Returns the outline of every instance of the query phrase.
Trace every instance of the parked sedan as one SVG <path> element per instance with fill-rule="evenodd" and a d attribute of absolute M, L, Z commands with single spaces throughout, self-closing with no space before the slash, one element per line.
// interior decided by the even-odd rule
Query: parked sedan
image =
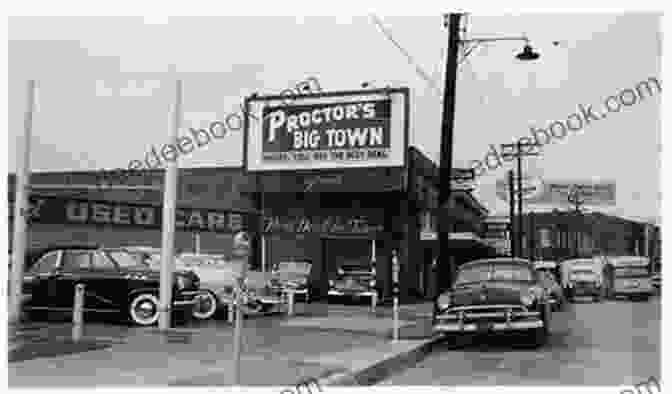
<path fill-rule="evenodd" d="M 43 255 L 24 275 L 24 292 L 31 294 L 31 298 L 23 307 L 29 311 L 72 311 L 74 300 L 75 286 L 80 283 L 86 285 L 84 304 L 84 311 L 105 312 L 122 312 L 134 324 L 145 326 L 156 324 L 159 317 L 159 272 L 122 249 L 100 248 L 83 249 L 71 248 L 52 250 Z M 172 310 L 189 317 L 195 303 L 195 297 L 199 292 L 199 278 L 193 272 L 175 271 L 173 277 L 173 292 Z"/>
<path fill-rule="evenodd" d="M 367 266 L 345 264 L 338 268 L 336 278 L 329 281 L 329 287 L 328 295 L 332 296 L 358 298 L 366 297 L 371 299 L 372 308 L 376 306 L 378 298 L 378 293 L 376 289 L 376 272 L 375 267 L 368 268 Z"/>
<path fill-rule="evenodd" d="M 495 258 L 472 261 L 461 266 L 450 290 L 440 295 L 435 303 L 433 319 L 433 331 L 444 334 L 448 338 L 469 334 L 489 334 L 501 332 L 522 332 L 528 334 L 536 347 L 544 344 L 548 339 L 551 307 L 539 275 L 535 270 L 533 264 L 527 260 L 514 258 Z"/>
<path fill-rule="evenodd" d="M 310 299 L 308 281 L 312 269 L 312 265 L 309 261 L 303 260 L 305 261 L 297 261 L 281 262 L 276 265 L 273 270 L 272 285 L 275 290 L 282 292 L 292 291 L 295 295 L 303 295 L 305 301 L 309 303 Z"/>

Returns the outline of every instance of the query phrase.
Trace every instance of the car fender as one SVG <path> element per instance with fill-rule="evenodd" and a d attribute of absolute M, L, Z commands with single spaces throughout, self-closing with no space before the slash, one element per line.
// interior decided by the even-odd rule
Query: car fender
<path fill-rule="evenodd" d="M 150 287 L 138 287 L 140 288 L 135 288 L 130 291 L 127 298 L 131 299 L 137 295 L 143 293 L 150 293 L 159 296 L 159 290 L 158 288 Z"/>

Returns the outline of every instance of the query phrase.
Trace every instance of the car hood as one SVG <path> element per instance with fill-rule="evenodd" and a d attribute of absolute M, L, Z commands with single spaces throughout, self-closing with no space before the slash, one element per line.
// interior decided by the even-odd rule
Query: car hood
<path fill-rule="evenodd" d="M 521 304 L 521 295 L 528 293 L 533 284 L 525 282 L 491 281 L 458 285 L 452 292 L 452 297 L 451 305 L 458 306 L 478 305 L 499 304 Z"/>

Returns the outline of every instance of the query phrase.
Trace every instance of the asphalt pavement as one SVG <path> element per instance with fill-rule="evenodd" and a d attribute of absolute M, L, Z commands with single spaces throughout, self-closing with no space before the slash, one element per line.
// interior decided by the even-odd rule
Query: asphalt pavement
<path fill-rule="evenodd" d="M 661 375 L 661 307 L 660 296 L 645 302 L 637 302 L 609 300 L 598 304 L 590 302 L 571 304 L 566 311 L 554 313 L 549 344 L 537 349 L 529 346 L 522 340 L 499 337 L 472 338 L 454 347 L 440 343 L 434 345 L 430 354 L 418 364 L 379 383 L 383 385 L 447 385 L 451 386 L 528 385 L 542 386 L 571 385 L 631 386 L 646 381 L 652 376 L 659 380 Z"/>

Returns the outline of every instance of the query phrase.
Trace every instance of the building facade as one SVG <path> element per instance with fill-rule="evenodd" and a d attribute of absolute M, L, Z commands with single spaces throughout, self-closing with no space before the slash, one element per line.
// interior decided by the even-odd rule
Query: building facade
<path fill-rule="evenodd" d="M 438 207 L 438 167 L 417 149 L 410 147 L 406 166 L 401 168 L 369 168 L 311 171 L 288 171 L 262 174 L 245 172 L 242 168 L 195 168 L 179 170 L 175 244 L 176 250 L 230 255 L 233 233 L 243 229 L 254 233 L 253 269 L 269 270 L 280 261 L 306 259 L 314 263 L 309 284 L 317 297 L 327 295 L 328 281 L 342 264 L 376 264 L 377 285 L 384 299 L 391 297 L 391 258 L 393 249 L 397 251 L 401 264 L 401 298 L 430 298 L 449 285 L 440 279 L 462 262 L 493 254 L 493 249 L 480 239 L 487 211 L 473 196 L 470 190 L 456 187 L 447 207 Z M 160 247 L 163 170 L 149 170 L 132 174 L 124 180 L 124 189 L 85 188 L 100 183 L 100 172 L 60 172 L 36 173 L 31 176 L 33 209 L 37 214 L 29 224 L 28 247 L 35 248 L 61 243 L 80 242 L 114 247 L 134 245 Z M 446 215 L 451 235 L 449 261 L 438 262 L 438 222 L 441 215 Z M 9 175 L 10 218 L 9 222 L 10 248 L 13 222 L 14 175 Z"/>

